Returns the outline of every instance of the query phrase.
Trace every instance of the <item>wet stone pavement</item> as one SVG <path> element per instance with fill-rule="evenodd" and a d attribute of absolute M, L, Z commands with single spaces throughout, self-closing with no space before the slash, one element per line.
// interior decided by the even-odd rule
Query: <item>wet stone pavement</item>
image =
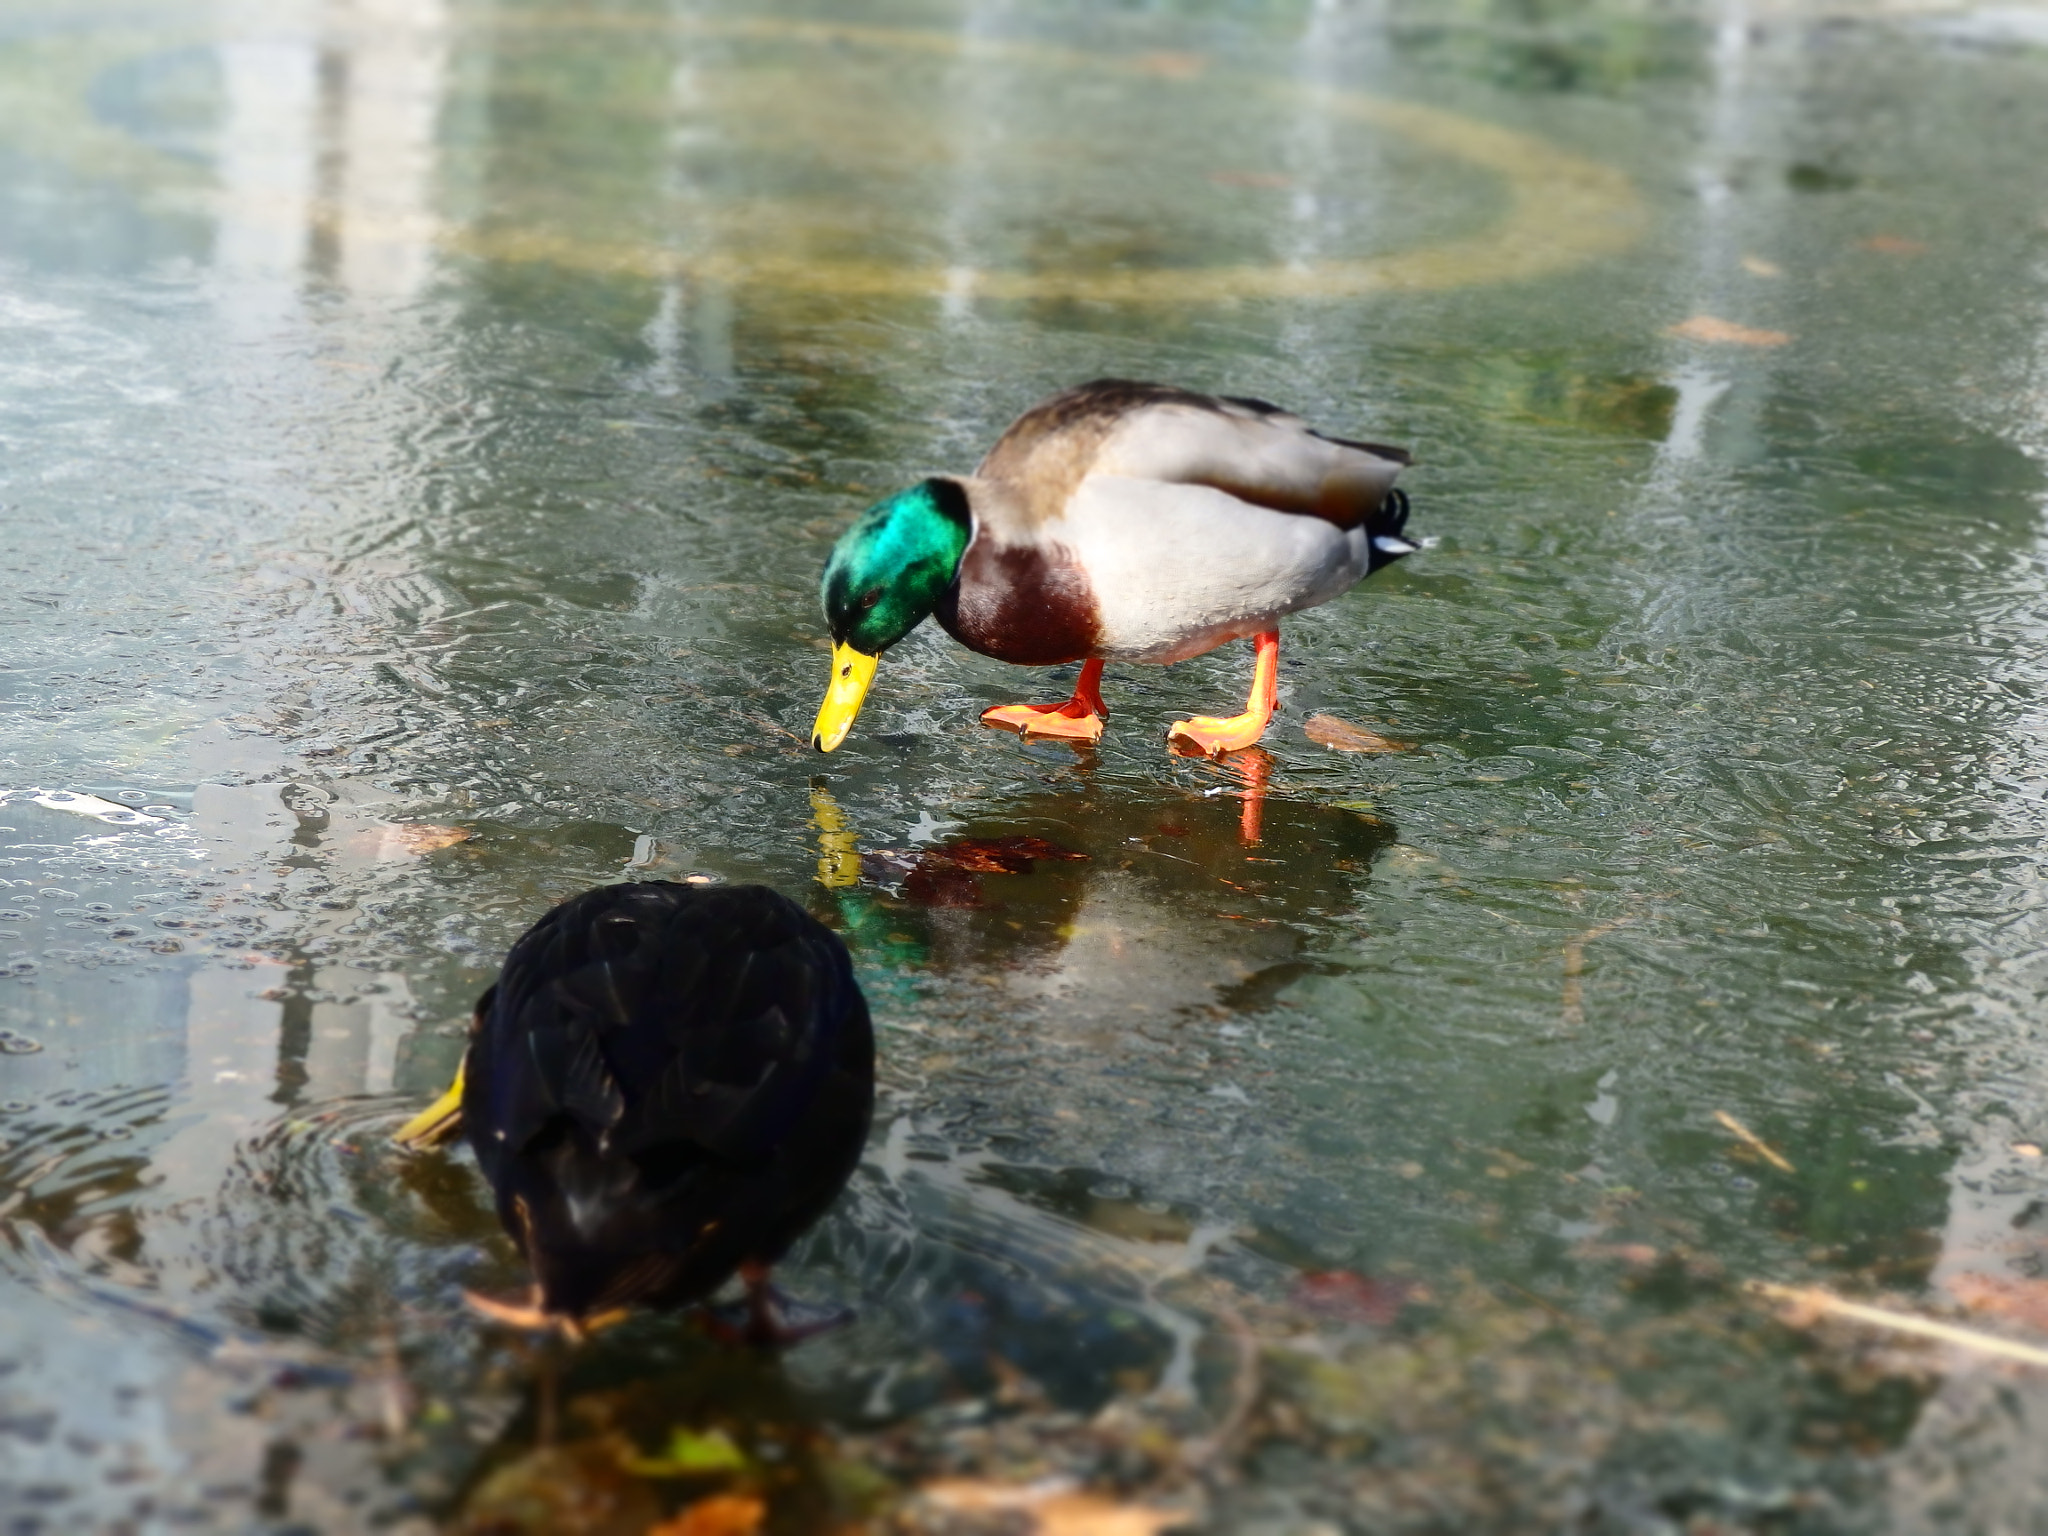
<path fill-rule="evenodd" d="M 2042 888 L 2048 387 L 2048 25 L 2019 7 L 1374 0 L 1106 8 L 1008 3 L 800 5 L 0 1 L 0 1531 L 969 1532 L 2036 1531 L 2048 1502 L 2042 1370 L 1771 1307 L 1749 1282 L 1815 1287 L 2023 1342 L 2048 1334 Z M 564 1354 L 483 1325 L 460 1296 L 521 1281 L 467 1153 L 400 1153 L 388 1133 L 446 1079 L 503 949 L 550 902 L 598 882 L 684 876 L 776 884 L 845 936 L 876 1014 L 881 1080 L 872 1144 L 853 1185 L 779 1272 L 792 1296 L 857 1320 L 777 1358 L 724 1348 L 688 1318 L 641 1318 Z M 829 758 L 807 745 L 827 663 L 815 581 L 854 513 L 926 472 L 967 470 L 1015 412 L 1055 387 L 1106 374 L 1271 398 L 1335 433 L 1407 445 L 1421 553 L 1285 627 L 1280 714 L 1262 746 L 1215 763 L 1168 756 L 1165 726 L 1238 697 L 1250 651 L 1107 674 L 1110 731 L 1092 752 L 980 730 L 978 711 L 1069 685 L 968 654 L 928 626 L 889 654 L 853 737 Z"/>

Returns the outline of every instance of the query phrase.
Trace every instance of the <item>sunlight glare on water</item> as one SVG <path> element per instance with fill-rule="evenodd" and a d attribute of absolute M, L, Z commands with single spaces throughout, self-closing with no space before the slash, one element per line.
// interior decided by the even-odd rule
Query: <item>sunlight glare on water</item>
<path fill-rule="evenodd" d="M 2002 1529 L 2040 1505 L 2042 1382 L 1951 1355 L 1783 1326 L 1743 1283 L 1813 1284 L 2002 1329 L 2042 1315 L 2043 685 L 2048 60 L 2040 30 L 2004 8 L 1315 3 L 1222 6 L 550 4 L 465 0 L 0 4 L 0 1502 L 9 1530 L 548 1528 L 535 1488 L 601 1489 L 636 1533 L 723 1484 L 632 1472 L 684 1429 L 738 1443 L 776 1531 L 934 1518 L 934 1477 L 1059 1478 L 1235 1531 Z M 859 1318 L 775 1362 L 642 1318 L 557 1369 L 467 1314 L 460 1288 L 510 1292 L 521 1276 L 466 1154 L 401 1154 L 387 1135 L 456 1065 L 471 1006 L 510 941 L 555 899 L 611 879 L 689 876 L 776 884 L 846 936 L 877 1014 L 882 1089 L 868 1161 L 780 1275 L 792 1294 Z M 815 583 L 854 513 L 928 472 L 965 472 L 1019 409 L 1091 376 L 1150 378 L 1278 401 L 1334 434 L 1407 445 L 1421 553 L 1286 626 L 1279 719 L 1261 747 L 1216 764 L 1168 757 L 1165 726 L 1238 696 L 1250 652 L 1108 673 L 1109 732 L 1095 753 L 979 730 L 978 711 L 1068 686 L 966 653 L 930 625 L 890 652 L 852 737 L 828 759 L 807 745 L 828 659 Z"/>

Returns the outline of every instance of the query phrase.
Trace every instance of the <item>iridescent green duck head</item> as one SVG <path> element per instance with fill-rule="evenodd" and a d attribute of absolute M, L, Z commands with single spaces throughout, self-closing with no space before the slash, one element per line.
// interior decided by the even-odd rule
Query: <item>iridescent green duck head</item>
<path fill-rule="evenodd" d="M 829 753 L 842 742 L 859 711 L 883 651 L 904 637 L 931 613 L 954 580 L 973 525 L 965 491 L 957 481 L 933 477 L 868 508 L 837 542 L 821 581 L 821 597 L 834 647 L 830 683 L 814 727 L 813 746 Z"/>

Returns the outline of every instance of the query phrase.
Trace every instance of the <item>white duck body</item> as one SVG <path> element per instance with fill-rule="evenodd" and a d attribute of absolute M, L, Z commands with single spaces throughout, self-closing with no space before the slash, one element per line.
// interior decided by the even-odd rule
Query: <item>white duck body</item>
<path fill-rule="evenodd" d="M 972 518 L 972 535 L 939 619 L 964 645 L 1002 659 L 1035 664 L 1091 658 L 1167 664 L 1275 627 L 1280 616 L 1330 601 L 1374 569 L 1414 547 L 1399 537 L 1406 504 L 1393 485 L 1408 457 L 1403 451 L 1321 437 L 1299 418 L 1259 401 L 1207 396 L 1165 386 L 1104 379 L 1055 395 L 1018 418 L 962 487 Z"/>
<path fill-rule="evenodd" d="M 1114 475 L 1092 475 L 1082 481 L 1049 537 L 1070 550 L 1088 575 L 1096 602 L 1099 630 L 1093 653 L 1107 661 L 1171 664 L 1275 627 L 1281 616 L 1327 602 L 1355 585 L 1369 570 L 1369 537 L 1362 525 L 1346 530 L 1314 517 L 1268 510 L 1207 486 L 1171 483 Z"/>

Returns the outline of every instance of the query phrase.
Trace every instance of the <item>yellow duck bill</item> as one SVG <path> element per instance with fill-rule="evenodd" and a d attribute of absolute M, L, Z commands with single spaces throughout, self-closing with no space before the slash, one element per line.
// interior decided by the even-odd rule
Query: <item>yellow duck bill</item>
<path fill-rule="evenodd" d="M 859 712 L 878 665 L 880 656 L 866 655 L 845 643 L 834 647 L 830 682 L 814 726 L 813 746 L 827 753 L 837 748 L 845 738 Z"/>
<path fill-rule="evenodd" d="M 462 1129 L 462 1107 L 467 1061 L 459 1068 L 449 1089 L 430 1106 L 394 1132 L 393 1140 L 400 1145 L 413 1148 L 437 1146 L 452 1140 Z"/>

